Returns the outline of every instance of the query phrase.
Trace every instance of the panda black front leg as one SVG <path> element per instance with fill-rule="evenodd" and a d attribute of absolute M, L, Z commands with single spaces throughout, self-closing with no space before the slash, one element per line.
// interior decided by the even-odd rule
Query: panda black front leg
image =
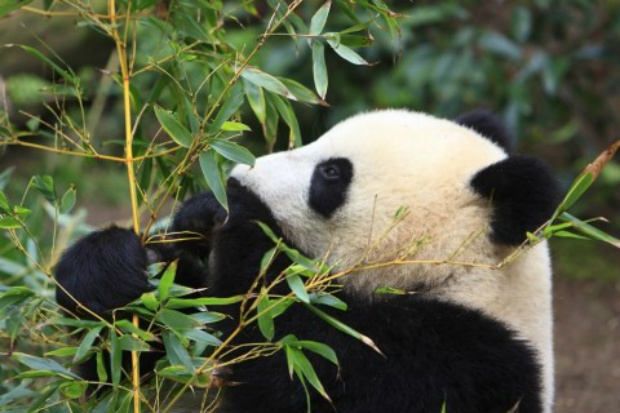
<path fill-rule="evenodd" d="M 89 317 L 87 313 L 79 308 L 83 306 L 101 316 L 116 308 L 122 307 L 153 288 L 147 281 L 147 252 L 138 236 L 131 230 L 113 226 L 106 229 L 92 233 L 83 238 L 66 251 L 60 260 L 56 270 L 56 278 L 61 288 L 57 288 L 56 295 L 58 303 L 67 310 L 81 316 Z"/>

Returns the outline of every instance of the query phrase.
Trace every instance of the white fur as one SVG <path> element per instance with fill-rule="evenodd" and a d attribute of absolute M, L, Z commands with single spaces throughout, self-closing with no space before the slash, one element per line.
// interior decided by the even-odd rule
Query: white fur
<path fill-rule="evenodd" d="M 317 257 L 327 256 L 327 261 L 341 271 L 351 268 L 363 257 L 366 264 L 398 260 L 410 262 L 357 271 L 343 279 L 344 286 L 370 298 L 372 292 L 383 285 L 407 290 L 421 284 L 431 288 L 429 294 L 481 310 L 511 326 L 537 350 L 543 367 L 545 412 L 550 412 L 553 395 L 552 315 L 551 302 L 551 268 L 546 244 L 542 244 L 524 254 L 507 267 L 497 271 L 483 266 L 498 263 L 511 252 L 492 243 L 489 237 L 489 219 L 492 213 L 490 203 L 475 193 L 469 184 L 471 177 L 480 170 L 507 157 L 500 147 L 473 131 L 449 121 L 418 113 L 398 110 L 387 110 L 358 115 L 337 125 L 315 142 L 299 149 L 258 158 L 254 168 L 240 165 L 231 174 L 256 193 L 269 207 L 288 238 L 308 254 Z M 334 157 L 347 157 L 353 164 L 353 179 L 344 204 L 328 221 L 309 208 L 308 196 L 312 173 L 319 162 Z M 408 207 L 408 215 L 395 225 L 394 215 L 400 207 Z M 411 263 L 411 261 L 446 261 L 482 265 L 478 267 L 459 264 Z"/>

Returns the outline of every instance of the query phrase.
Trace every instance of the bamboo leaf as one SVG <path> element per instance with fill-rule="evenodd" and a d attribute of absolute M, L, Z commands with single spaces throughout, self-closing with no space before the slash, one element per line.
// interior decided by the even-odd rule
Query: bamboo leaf
<path fill-rule="evenodd" d="M 225 186 L 217 159 L 217 155 L 215 151 L 207 151 L 201 153 L 199 156 L 199 162 L 203 175 L 205 178 L 207 183 L 217 200 L 228 213 L 228 205 Z"/>
<path fill-rule="evenodd" d="M 99 381 L 104 383 L 107 382 L 108 378 L 107 368 L 106 368 L 103 355 L 104 353 L 100 351 L 96 353 L 96 364 L 97 376 L 99 380 Z"/>
<path fill-rule="evenodd" d="M 214 306 L 227 305 L 237 303 L 243 301 L 244 297 L 240 295 L 229 297 L 224 298 L 216 297 L 209 297 L 189 299 L 177 298 L 171 298 L 167 303 L 166 307 L 174 309 L 184 308 L 188 308 L 200 306 Z"/>
<path fill-rule="evenodd" d="M 116 333 L 113 329 L 110 329 L 110 338 L 109 342 L 110 346 L 110 368 L 112 379 L 115 390 L 120 383 L 122 372 L 122 350 L 120 346 L 120 342 L 118 337 Z"/>
<path fill-rule="evenodd" d="M 250 105 L 254 113 L 261 124 L 265 123 L 266 117 L 266 105 L 264 93 L 263 89 L 259 87 L 251 82 L 243 79 L 243 83 L 245 94 Z"/>
<path fill-rule="evenodd" d="M 251 66 L 247 66 L 242 72 L 241 76 L 248 81 L 271 92 L 281 95 L 291 100 L 297 100 L 296 98 L 281 81 L 273 76 Z"/>
<path fill-rule="evenodd" d="M 251 152 L 245 148 L 233 142 L 222 140 L 212 140 L 210 143 L 214 150 L 224 157 L 234 162 L 248 165 L 253 166 L 255 162 L 255 158 Z"/>
<path fill-rule="evenodd" d="M 318 94 L 322 99 L 325 99 L 326 94 L 328 86 L 328 74 L 326 65 L 325 60 L 325 52 L 323 43 L 318 41 L 314 41 L 312 45 L 313 72 L 315 87 Z"/>
<path fill-rule="evenodd" d="M 238 132 L 251 131 L 250 127 L 242 123 L 238 122 L 226 121 L 221 127 L 222 132 L 223 131 L 230 132 Z"/>
<path fill-rule="evenodd" d="M 337 54 L 346 60 L 356 65 L 369 65 L 369 63 L 353 50 L 339 42 L 333 39 L 328 38 L 327 41 L 328 43 Z"/>
<path fill-rule="evenodd" d="M 20 8 L 32 2 L 34 0 L 4 0 L 0 5 L 0 18 L 3 18 L 11 12 Z"/>
<path fill-rule="evenodd" d="M 327 20 L 329 13 L 331 5 L 331 1 L 329 0 L 322 5 L 314 15 L 311 20 L 309 32 L 310 35 L 315 36 L 321 34 L 323 30 Z"/>
<path fill-rule="evenodd" d="M 98 336 L 102 328 L 103 327 L 96 327 L 88 332 L 84 337 L 81 342 L 77 349 L 77 350 L 73 359 L 74 362 L 78 362 L 82 360 L 87 354 L 95 340 Z"/>
<path fill-rule="evenodd" d="M 307 290 L 306 292 L 305 284 L 299 276 L 295 274 L 290 274 L 285 277 L 289 286 L 295 295 L 302 301 L 306 303 L 310 303 L 310 299 Z"/>
<path fill-rule="evenodd" d="M 186 349 L 176 335 L 171 331 L 163 331 L 162 337 L 166 351 L 166 354 L 169 360 L 172 365 L 183 365 L 189 372 L 193 373 L 195 369 L 190 356 Z"/>
<path fill-rule="evenodd" d="M 55 361 L 50 359 L 45 359 L 22 353 L 16 352 L 12 354 L 12 358 L 20 363 L 25 365 L 34 370 L 45 370 L 53 372 L 59 375 L 76 379 L 80 379 L 80 377 L 65 368 Z"/>
<path fill-rule="evenodd" d="M 208 132 L 212 135 L 220 131 L 225 122 L 229 120 L 240 108 L 244 101 L 244 93 L 243 89 L 239 83 L 235 83 L 231 88 L 226 99 L 219 110 L 217 115 L 211 125 L 209 125 Z"/>
<path fill-rule="evenodd" d="M 71 187 L 66 191 L 61 200 L 59 212 L 63 214 L 69 213 L 75 204 L 76 200 L 76 189 L 75 185 L 71 185 Z"/>
<path fill-rule="evenodd" d="M 201 326 L 198 322 L 190 316 L 180 312 L 166 308 L 164 308 L 157 314 L 157 318 L 161 323 L 170 328 L 174 330 L 186 330 L 195 328 Z"/>
<path fill-rule="evenodd" d="M 34 56 L 43 62 L 48 65 L 65 80 L 73 85 L 75 85 L 79 82 L 78 78 L 71 73 L 63 69 L 57 64 L 47 57 L 40 51 L 30 46 L 24 45 L 16 45 L 28 53 Z M 10 47 L 15 45 L 6 45 Z M 10 0 L 15 1 L 17 0 Z"/>
<path fill-rule="evenodd" d="M 270 310 L 267 309 L 270 307 L 270 300 L 266 294 L 259 298 L 257 308 L 259 329 L 265 338 L 270 341 L 273 339 L 275 332 L 275 328 L 273 318 Z"/>
<path fill-rule="evenodd" d="M 159 300 L 160 302 L 164 302 L 168 297 L 171 288 L 175 278 L 176 270 L 176 264 L 174 263 L 168 267 L 164 273 L 161 278 L 158 286 Z"/>
<path fill-rule="evenodd" d="M 607 243 L 617 248 L 620 248 L 620 240 L 589 224 L 565 212 L 559 217 L 562 219 L 572 223 L 575 229 L 584 234 L 591 239 Z"/>
<path fill-rule="evenodd" d="M 178 144 L 184 147 L 189 148 L 193 142 L 193 138 L 189 130 L 174 117 L 171 112 L 165 110 L 158 106 L 154 107 L 155 114 L 159 122 L 168 135 Z"/>
<path fill-rule="evenodd" d="M 328 324 L 337 329 L 361 341 L 367 345 L 380 354 L 383 355 L 381 351 L 376 345 L 373 340 L 366 336 L 362 334 L 340 321 L 332 317 L 326 313 L 311 305 L 306 304 L 306 307 L 320 318 L 324 320 Z"/>

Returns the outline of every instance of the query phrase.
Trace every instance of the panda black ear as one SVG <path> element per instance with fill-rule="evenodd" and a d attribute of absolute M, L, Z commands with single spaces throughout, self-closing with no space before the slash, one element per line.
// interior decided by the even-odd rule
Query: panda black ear
<path fill-rule="evenodd" d="M 485 110 L 476 110 L 460 115 L 455 121 L 456 123 L 474 130 L 476 132 L 502 147 L 508 154 L 512 153 L 514 145 L 514 138 L 500 119 L 496 115 L 489 111 Z"/>
<path fill-rule="evenodd" d="M 509 245 L 519 245 L 526 239 L 526 232 L 533 232 L 545 223 L 551 216 L 560 201 L 559 185 L 550 168 L 540 160 L 534 157 L 515 155 L 487 167 L 476 174 L 470 184 L 477 193 L 490 200 L 494 209 L 491 225 L 492 231 L 491 235 L 494 242 Z"/>

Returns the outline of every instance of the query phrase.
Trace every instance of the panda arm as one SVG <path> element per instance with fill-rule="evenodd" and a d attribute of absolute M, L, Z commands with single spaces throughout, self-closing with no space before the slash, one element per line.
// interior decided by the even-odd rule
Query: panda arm
<path fill-rule="evenodd" d="M 179 234 L 194 233 L 200 235 L 192 240 L 177 242 L 169 244 L 152 244 L 145 248 L 142 244 L 140 237 L 131 230 L 114 226 L 92 233 L 79 240 L 63 254 L 56 268 L 55 276 L 59 286 L 56 292 L 57 302 L 65 309 L 77 315 L 88 317 L 88 312 L 84 312 L 84 307 L 99 315 L 103 315 L 112 310 L 123 306 L 136 299 L 143 293 L 153 289 L 147 280 L 147 268 L 149 261 L 161 261 L 168 262 L 179 259 L 176 280 L 180 284 L 195 288 L 203 287 L 206 279 L 206 268 L 204 261 L 208 255 L 208 247 L 207 240 L 214 214 L 219 213 L 219 207 L 211 194 L 197 194 L 185 202 L 173 219 L 172 232 Z"/>

